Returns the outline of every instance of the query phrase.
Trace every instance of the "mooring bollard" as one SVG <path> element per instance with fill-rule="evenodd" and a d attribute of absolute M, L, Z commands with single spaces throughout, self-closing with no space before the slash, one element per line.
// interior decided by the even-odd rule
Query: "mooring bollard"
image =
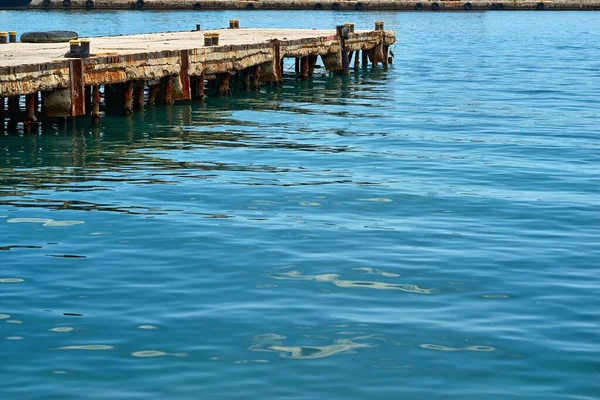
<path fill-rule="evenodd" d="M 69 43 L 70 47 L 69 56 L 72 57 L 78 57 L 80 54 L 80 41 L 78 40 L 70 40 Z"/>
<path fill-rule="evenodd" d="M 0 32 L 0 44 L 4 44 L 8 43 L 8 32 Z"/>
<path fill-rule="evenodd" d="M 16 43 L 17 41 L 17 32 L 15 31 L 9 31 L 9 42 L 12 43 Z"/>
<path fill-rule="evenodd" d="M 219 38 L 220 34 L 215 32 L 215 33 L 212 34 L 212 45 L 218 45 L 219 43 Z"/>
<path fill-rule="evenodd" d="M 233 29 L 237 28 L 235 26 L 235 21 L 237 20 L 232 20 L 234 19 L 230 20 L 229 21 L 229 29 Z"/>
<path fill-rule="evenodd" d="M 384 22 L 382 21 L 376 21 L 375 24 L 375 30 L 384 30 Z"/>
<path fill-rule="evenodd" d="M 80 40 L 80 47 L 79 51 L 80 53 L 80 57 L 89 57 L 90 55 L 90 39 L 86 38 Z"/>
<path fill-rule="evenodd" d="M 201 29 L 201 24 L 196 24 L 196 31 L 200 31 Z"/>
<path fill-rule="evenodd" d="M 204 45 L 207 46 L 212 46 L 212 33 L 208 32 L 206 33 L 204 33 Z"/>
<path fill-rule="evenodd" d="M 348 28 L 348 32 L 350 33 L 354 33 L 354 24 L 352 23 L 345 23 L 344 25 Z"/>
<path fill-rule="evenodd" d="M 238 29 L 240 28 L 239 19 L 237 19 L 233 20 L 235 21 L 235 28 Z"/>

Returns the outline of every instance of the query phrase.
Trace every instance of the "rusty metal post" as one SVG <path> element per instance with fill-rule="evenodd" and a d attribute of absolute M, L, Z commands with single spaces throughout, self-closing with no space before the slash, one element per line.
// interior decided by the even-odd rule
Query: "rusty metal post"
<path fill-rule="evenodd" d="M 197 99 L 199 100 L 203 100 L 205 96 L 205 73 L 203 70 L 202 72 L 198 79 L 197 95 Z"/>
<path fill-rule="evenodd" d="M 388 46 L 384 46 L 386 45 L 382 46 L 383 55 L 382 60 L 383 65 L 386 67 L 388 66 Z"/>
<path fill-rule="evenodd" d="M 85 91 L 83 71 L 83 62 L 80 58 L 76 60 L 70 60 L 69 63 L 70 87 L 71 101 L 71 115 L 72 117 L 85 115 Z"/>
<path fill-rule="evenodd" d="M 13 96 L 9 97 L 8 102 L 8 110 L 11 121 L 15 121 L 19 118 L 20 112 L 20 97 L 18 94 L 17 96 Z"/>
<path fill-rule="evenodd" d="M 160 84 L 154 84 L 149 86 L 149 91 L 147 103 L 148 106 L 153 106 L 160 91 Z"/>
<path fill-rule="evenodd" d="M 349 66 L 348 51 L 346 47 L 345 42 L 348 36 L 348 29 L 345 25 L 341 25 L 336 27 L 337 35 L 340 42 L 342 62 L 342 67 L 341 74 L 345 75 L 349 75 Z"/>
<path fill-rule="evenodd" d="M 86 111 L 88 111 L 92 109 L 92 87 L 90 86 L 86 86 L 84 87 L 85 103 L 85 107 Z"/>
<path fill-rule="evenodd" d="M 349 66 L 352 62 L 352 60 L 354 53 L 354 51 L 350 51 L 348 57 Z"/>
<path fill-rule="evenodd" d="M 308 58 L 308 73 L 309 77 L 312 77 L 314 75 L 314 71 L 316 63 L 318 59 L 318 56 L 316 55 L 309 55 Z"/>
<path fill-rule="evenodd" d="M 36 98 L 38 95 L 37 91 L 36 93 L 28 94 L 26 96 L 26 124 L 30 125 L 33 124 L 37 124 L 36 109 Z"/>
<path fill-rule="evenodd" d="M 295 57 L 295 73 L 297 76 L 300 72 L 300 59 L 299 57 Z"/>
<path fill-rule="evenodd" d="M 217 74 L 217 95 L 220 96 L 229 96 L 231 95 L 230 84 L 231 72 L 226 72 L 228 73 Z"/>
<path fill-rule="evenodd" d="M 356 50 L 355 52 L 354 61 L 354 68 L 355 70 L 359 69 L 360 64 L 359 63 L 359 56 L 360 50 Z"/>
<path fill-rule="evenodd" d="M 191 94 L 191 90 L 189 74 L 189 50 L 181 50 L 180 53 L 180 71 L 179 78 L 181 82 L 182 88 L 182 96 L 181 100 L 189 100 L 192 98 Z"/>
<path fill-rule="evenodd" d="M 303 80 L 307 80 L 309 75 L 308 66 L 308 56 L 305 56 L 301 58 L 301 70 L 300 79 Z"/>
<path fill-rule="evenodd" d="M 252 89 L 255 91 L 259 91 L 261 86 L 260 83 L 260 65 L 256 65 L 254 68 L 253 75 Z"/>
<path fill-rule="evenodd" d="M 92 89 L 92 106 L 91 117 L 93 122 L 96 123 L 100 121 L 100 86 L 98 85 L 94 85 Z"/>
<path fill-rule="evenodd" d="M 283 81 L 283 76 L 282 59 L 280 49 L 280 41 L 277 39 L 270 40 L 272 41 L 274 52 L 275 65 L 276 81 L 279 82 Z"/>
<path fill-rule="evenodd" d="M 4 128 L 4 123 L 5 105 L 5 99 L 4 97 L 0 97 L 0 130 L 3 130 Z"/>
<path fill-rule="evenodd" d="M 363 49 L 361 53 L 362 53 L 362 57 L 361 64 L 362 62 L 362 67 L 365 68 L 368 66 L 369 58 L 369 52 L 370 50 Z"/>
<path fill-rule="evenodd" d="M 163 94 L 164 104 L 168 105 L 172 105 L 173 104 L 172 93 L 172 76 L 168 76 L 164 77 L 160 80 L 161 84 L 161 91 Z"/>
<path fill-rule="evenodd" d="M 144 82 L 142 81 L 134 85 L 134 108 L 139 110 L 144 108 Z"/>
<path fill-rule="evenodd" d="M 249 77 L 250 79 L 250 73 L 248 68 L 247 68 L 242 71 L 243 90 L 244 89 L 245 91 L 249 90 L 250 84 Z"/>
<path fill-rule="evenodd" d="M 128 81 L 124 83 L 123 106 L 123 111 L 125 115 L 131 115 L 133 111 L 133 107 L 132 103 L 133 97 L 133 81 Z"/>

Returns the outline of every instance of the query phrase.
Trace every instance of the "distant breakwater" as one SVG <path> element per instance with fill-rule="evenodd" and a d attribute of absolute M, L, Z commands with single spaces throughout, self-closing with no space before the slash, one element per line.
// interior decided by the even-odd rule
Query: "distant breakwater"
<path fill-rule="evenodd" d="M 305 1 L 283 0 L 246 0 L 242 1 L 204 0 L 175 0 L 171 1 L 157 0 L 34 0 L 27 8 L 32 9 L 43 9 L 58 10 L 73 9 L 106 10 L 128 9 L 135 10 L 231 10 L 333 10 L 378 11 L 385 10 L 408 11 L 430 11 L 434 12 L 449 11 L 485 11 L 490 10 L 499 11 L 522 10 L 538 11 L 595 10 L 600 10 L 600 0 L 524 1 L 404 1 L 378 0 L 343 1 L 335 0 L 315 0 Z"/>

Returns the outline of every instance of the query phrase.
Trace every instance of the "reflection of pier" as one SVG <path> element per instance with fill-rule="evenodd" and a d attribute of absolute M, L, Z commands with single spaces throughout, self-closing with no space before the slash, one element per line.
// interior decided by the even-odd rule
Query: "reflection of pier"
<path fill-rule="evenodd" d="M 519 0 L 515 1 L 489 0 L 470 0 L 456 1 L 434 0 L 424 1 L 414 0 L 410 1 L 398 0 L 304 0 L 297 1 L 285 0 L 234 0 L 230 1 L 214 0 L 175 0 L 167 2 L 160 0 L 34 0 L 28 8 L 57 9 L 67 9 L 71 8 L 92 10 L 111 9 L 156 10 L 286 10 L 337 10 L 375 11 L 385 10 L 446 11 L 522 10 L 600 10 L 600 0 Z"/>
<path fill-rule="evenodd" d="M 376 30 L 355 32 L 352 23 L 337 27 L 337 31 L 261 29 L 236 29 L 237 19 L 230 23 L 233 28 L 210 32 L 196 31 L 113 37 L 100 37 L 91 39 L 91 55 L 80 58 L 65 58 L 70 49 L 68 44 L 11 43 L 0 46 L 0 120 L 8 118 L 11 124 L 23 121 L 26 128 L 34 126 L 40 118 L 90 116 L 96 121 L 100 118 L 102 96 L 104 112 L 131 114 L 134 109 L 159 103 L 169 104 L 177 100 L 203 99 L 206 94 L 229 97 L 232 89 L 258 91 L 263 83 L 278 87 L 283 81 L 283 58 L 295 60 L 296 79 L 305 80 L 313 75 L 319 55 L 326 70 L 348 75 L 351 65 L 356 68 L 379 64 L 388 65 L 388 47 L 396 41 L 393 32 L 383 30 L 383 22 L 376 22 Z M 71 49 L 79 44 L 71 42 Z"/>

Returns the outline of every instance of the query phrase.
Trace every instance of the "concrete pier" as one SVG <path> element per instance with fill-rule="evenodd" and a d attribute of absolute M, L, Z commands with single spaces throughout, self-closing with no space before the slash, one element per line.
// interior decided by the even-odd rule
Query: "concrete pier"
<path fill-rule="evenodd" d="M 371 11 L 388 10 L 417 11 L 472 11 L 495 10 L 600 10 L 600 0 L 516 0 L 504 1 L 500 0 L 486 1 L 477 0 L 457 1 L 451 1 L 435 0 L 431 1 L 377 0 L 353 0 L 349 1 L 333 0 L 235 0 L 228 1 L 218 0 L 175 0 L 171 1 L 157 0 L 33 0 L 28 8 L 41 9 L 86 9 L 90 10 L 115 9 L 150 10 L 268 10 L 342 10 Z"/>
<path fill-rule="evenodd" d="M 259 90 L 262 82 L 277 86 L 283 81 L 283 59 L 301 60 L 302 67 L 295 79 L 304 80 L 312 76 L 319 55 L 326 70 L 341 74 L 349 74 L 349 53 L 356 53 L 355 68 L 359 50 L 368 55 L 371 63 L 363 57 L 362 66 L 382 64 L 387 65 L 388 59 L 383 60 L 389 46 L 395 42 L 394 32 L 382 29 L 351 32 L 348 27 L 341 25 L 332 30 L 224 29 L 213 31 L 220 34 L 219 45 L 204 45 L 204 31 L 171 32 L 141 35 L 90 38 L 90 57 L 72 59 L 69 43 L 40 44 L 36 43 L 10 43 L 0 45 L 0 124 L 3 128 L 5 117 L 12 124 L 20 122 L 32 127 L 43 118 L 90 116 L 94 122 L 100 119 L 102 98 L 104 112 L 128 115 L 146 106 L 157 104 L 170 104 L 179 100 L 203 99 L 206 95 L 231 96 L 233 82 L 239 83 L 239 90 Z M 26 97 L 24 112 L 19 106 Z"/>

